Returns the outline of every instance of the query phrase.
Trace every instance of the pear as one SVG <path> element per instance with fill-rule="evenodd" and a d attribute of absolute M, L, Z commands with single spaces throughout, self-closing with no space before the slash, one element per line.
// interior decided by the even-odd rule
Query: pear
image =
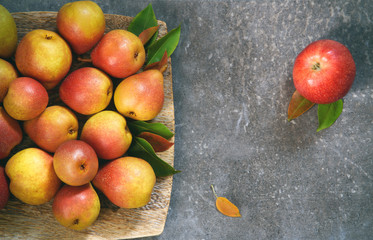
<path fill-rule="evenodd" d="M 101 39 L 104 34 L 105 28 L 105 17 L 103 12 L 101 8 L 95 2 L 89 1 L 75 1 L 67 3 L 60 8 L 58 12 L 56 21 L 58 30 L 61 35 L 70 45 L 73 51 L 78 54 L 82 54 L 88 51 Z"/>
<path fill-rule="evenodd" d="M 138 208 L 146 205 L 150 200 L 152 191 L 156 181 L 156 177 L 152 167 L 148 162 L 142 159 L 134 157 L 130 157 L 122 157 L 111 161 L 100 167 L 98 172 L 92 182 L 94 186 L 98 189 L 114 204 L 122 208 Z"/>
<path fill-rule="evenodd" d="M 30 120 L 25 121 L 23 126 L 24 130 L 31 139 L 41 148 L 49 152 L 55 152 L 58 147 L 63 143 L 69 140 L 77 139 L 78 135 L 78 119 L 74 113 L 69 109 L 63 106 L 55 105 L 48 107 L 38 116 Z"/>
<path fill-rule="evenodd" d="M 163 74 L 158 70 L 151 69 L 131 76 L 123 80 L 117 87 L 114 93 L 114 102 L 118 112 L 127 117 L 137 120 L 147 121 L 156 117 L 162 109 L 164 100 Z"/>
<path fill-rule="evenodd" d="M 100 203 L 99 198 L 96 192 L 90 183 L 80 186 L 76 186 L 64 185 L 58 192 L 55 197 L 53 201 L 52 210 L 55 217 L 60 224 L 68 228 L 76 230 L 81 230 L 85 229 L 94 223 L 98 216 L 100 211 Z"/>
<path fill-rule="evenodd" d="M 17 36 L 17 29 L 16 24 L 13 17 L 6 8 L 1 5 L 0 6 L 0 57 L 3 58 L 9 58 L 13 56 L 16 50 L 18 37 Z"/>
<path fill-rule="evenodd" d="M 94 177 L 97 173 L 99 164 L 97 156 L 93 148 L 89 145 L 83 141 L 79 140 L 71 140 L 61 144 L 57 149 L 53 157 L 53 163 L 54 169 L 58 177 L 65 183 L 71 186 L 80 186 L 90 182 Z"/>
<path fill-rule="evenodd" d="M 5 170 L 4 167 L 0 166 L 0 210 L 4 208 L 6 205 L 9 199 L 10 194 L 9 189 L 8 182 L 7 178 L 5 174 Z"/>
<path fill-rule="evenodd" d="M 26 121 L 34 118 L 41 114 L 44 111 L 48 104 L 49 98 L 47 91 L 42 84 L 34 79 L 27 77 L 19 77 L 11 82 L 9 86 L 8 92 L 4 98 L 3 103 L 4 108 L 11 117 L 17 120 Z"/>
<path fill-rule="evenodd" d="M 16 70 L 13 65 L 5 60 L 1 59 L 0 60 L 0 103 L 2 102 L 8 90 L 9 86 L 12 81 L 18 77 L 18 74 Z"/>
<path fill-rule="evenodd" d="M 1 131 L 0 138 L 0 159 L 4 159 L 4 158 L 8 157 L 12 149 L 22 141 L 23 134 L 20 126 L 18 122 L 14 119 L 9 116 L 3 108 L 4 107 L 0 107 L 0 133 Z"/>
<path fill-rule="evenodd" d="M 70 69 L 72 62 L 72 53 L 70 48 L 66 41 L 58 34 L 56 32 L 42 29 L 36 29 L 27 33 L 21 40 L 16 50 L 15 56 L 15 60 L 17 68 L 21 74 L 35 79 L 41 82 L 46 89 L 50 90 L 59 84 L 62 79 L 66 76 Z"/>
<path fill-rule="evenodd" d="M 113 77 L 120 78 L 124 78 L 133 74 L 140 70 L 144 63 L 146 54 L 143 44 L 138 36 L 128 31 L 121 29 L 116 29 L 107 33 L 99 42 L 93 49 L 91 53 L 92 64 L 96 67 L 104 71 L 108 74 Z"/>
<path fill-rule="evenodd" d="M 132 135 L 128 128 L 127 123 L 124 117 L 118 113 L 110 110 L 106 110 L 98 113 L 89 118 L 84 125 L 82 131 L 80 139 L 88 143 L 95 151 L 98 157 L 107 160 L 113 159 L 123 156 L 130 146 L 132 139 Z"/>
<path fill-rule="evenodd" d="M 113 84 L 109 76 L 100 70 L 96 68 L 90 67 L 84 67 L 76 70 L 71 73 L 65 78 L 60 86 L 59 91 L 59 95 L 62 101 L 72 109 L 77 112 L 86 115 L 91 115 L 101 111 L 105 109 L 109 104 L 112 98 L 113 92 Z"/>
<path fill-rule="evenodd" d="M 35 148 L 26 148 L 13 155 L 8 161 L 5 167 L 6 173 L 10 180 L 9 188 L 11 193 L 22 202 L 33 205 L 38 205 L 43 204 L 51 200 L 57 192 L 60 187 L 61 183 L 54 170 L 53 165 L 53 157 L 41 149 Z"/>

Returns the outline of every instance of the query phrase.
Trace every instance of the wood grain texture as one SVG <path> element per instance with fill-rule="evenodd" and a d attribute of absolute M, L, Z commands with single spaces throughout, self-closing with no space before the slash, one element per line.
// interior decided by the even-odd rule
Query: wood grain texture
<path fill-rule="evenodd" d="M 124 239 L 159 235 L 163 231 L 167 215 L 171 193 L 172 183 L 172 176 L 157 179 L 150 201 L 146 206 L 136 209 L 122 209 L 109 202 L 103 194 L 98 192 L 101 203 L 101 209 L 99 217 L 94 224 L 84 231 L 76 231 L 68 229 L 59 224 L 55 219 L 52 212 L 52 201 L 39 206 L 33 206 L 22 203 L 13 196 L 11 198 L 6 208 L 0 211 L 0 239 L 12 239 L 16 238 L 29 239 Z M 56 12 L 21 12 L 19 13 L 12 13 L 17 25 L 19 40 L 28 32 L 38 28 L 57 31 L 56 24 Z M 163 123 L 173 132 L 175 131 L 174 122 L 174 108 L 173 101 L 172 80 L 171 59 L 169 59 L 168 67 L 164 74 L 165 101 L 162 111 L 153 121 Z M 131 17 L 109 14 L 105 14 L 106 22 L 106 32 L 115 29 L 126 29 L 132 19 Z M 174 147 L 171 148 L 165 152 L 158 154 L 162 159 L 173 166 L 174 158 Z M 49 91 L 50 97 L 49 105 L 58 104 L 63 104 L 58 96 L 58 86 L 53 90 Z M 28 147 L 36 147 L 24 133 L 24 138 L 21 144 L 14 149 L 11 154 Z M 160 26 L 159 31 L 159 37 L 164 36 L 167 32 L 167 27 L 164 22 L 158 21 Z M 80 63 L 74 60 L 71 71 L 88 63 Z M 80 128 L 88 117 L 77 115 L 80 121 Z M 113 79 L 114 85 L 119 83 L 120 79 Z M 114 108 L 112 103 L 108 108 Z"/>

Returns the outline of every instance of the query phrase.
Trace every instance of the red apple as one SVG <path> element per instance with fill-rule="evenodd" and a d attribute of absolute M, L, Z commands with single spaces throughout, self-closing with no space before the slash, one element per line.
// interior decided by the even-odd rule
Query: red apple
<path fill-rule="evenodd" d="M 328 104 L 336 101 L 342 98 L 347 94 L 353 83 L 355 77 L 356 69 L 355 63 L 349 50 L 342 44 L 336 41 L 327 39 L 316 41 L 308 45 L 296 58 L 293 70 L 293 79 L 295 87 L 300 94 L 311 102 L 319 104 Z"/>
<path fill-rule="evenodd" d="M 79 140 L 71 140 L 61 144 L 57 149 L 54 155 L 53 160 L 53 165 L 56 173 L 59 178 L 64 182 L 69 185 L 74 186 L 80 186 L 89 183 L 95 176 L 98 170 L 98 159 L 96 154 L 93 148 L 89 145 L 83 141 Z"/>
<path fill-rule="evenodd" d="M 105 73 L 98 69 L 91 67 L 84 67 L 76 70 L 69 74 L 63 81 L 59 89 L 59 93 L 61 100 L 71 108 L 77 112 L 86 115 L 90 115 L 96 113 L 105 109 L 109 104 L 113 94 L 113 84 L 110 78 Z"/>
<path fill-rule="evenodd" d="M 116 29 L 109 32 L 103 37 L 91 52 L 91 57 L 93 65 L 109 74 L 110 75 L 117 78 L 124 78 L 135 73 L 140 70 L 143 65 L 145 61 L 145 50 L 143 45 L 140 39 L 134 34 L 128 31 L 120 29 Z"/>

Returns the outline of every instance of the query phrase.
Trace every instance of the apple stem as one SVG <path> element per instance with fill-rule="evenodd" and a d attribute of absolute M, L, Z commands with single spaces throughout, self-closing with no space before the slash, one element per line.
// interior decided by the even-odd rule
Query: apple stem
<path fill-rule="evenodd" d="M 312 70 L 320 70 L 321 68 L 320 69 L 320 64 L 321 63 L 317 62 L 312 66 Z"/>
<path fill-rule="evenodd" d="M 92 62 L 92 59 L 90 58 L 84 58 L 78 57 L 77 60 L 81 62 Z"/>

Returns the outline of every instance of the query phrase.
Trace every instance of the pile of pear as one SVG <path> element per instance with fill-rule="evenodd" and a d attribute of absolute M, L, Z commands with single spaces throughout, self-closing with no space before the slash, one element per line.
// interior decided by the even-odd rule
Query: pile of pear
<path fill-rule="evenodd" d="M 10 193 L 25 204 L 38 205 L 52 201 L 52 211 L 58 222 L 66 227 L 77 230 L 82 230 L 93 224 L 99 216 L 100 208 L 100 200 L 96 191 L 100 191 L 114 204 L 122 208 L 139 208 L 149 203 L 156 180 L 154 172 L 149 163 L 142 159 L 125 156 L 133 137 L 127 125 L 126 118 L 145 121 L 151 120 L 157 116 L 162 109 L 164 100 L 163 73 L 155 69 L 143 70 L 146 54 L 142 41 L 135 35 L 123 29 L 111 30 L 105 34 L 105 17 L 100 6 L 91 1 L 78 1 L 65 4 L 59 9 L 56 20 L 56 31 L 41 29 L 32 30 L 20 39 L 17 38 L 17 27 L 13 18 L 9 11 L 0 5 L 0 178 L 0 209 L 6 208 Z M 72 70 L 73 58 L 87 53 L 91 59 L 90 65 Z M 38 147 L 27 147 L 15 153 L 11 150 L 21 143 L 26 134 Z M 50 101 L 50 93 L 53 89 L 57 92 L 62 104 L 56 105 Z M 78 116 L 86 116 L 84 123 L 79 122 Z M 108 105 L 113 100 L 115 109 L 108 109 Z"/>

